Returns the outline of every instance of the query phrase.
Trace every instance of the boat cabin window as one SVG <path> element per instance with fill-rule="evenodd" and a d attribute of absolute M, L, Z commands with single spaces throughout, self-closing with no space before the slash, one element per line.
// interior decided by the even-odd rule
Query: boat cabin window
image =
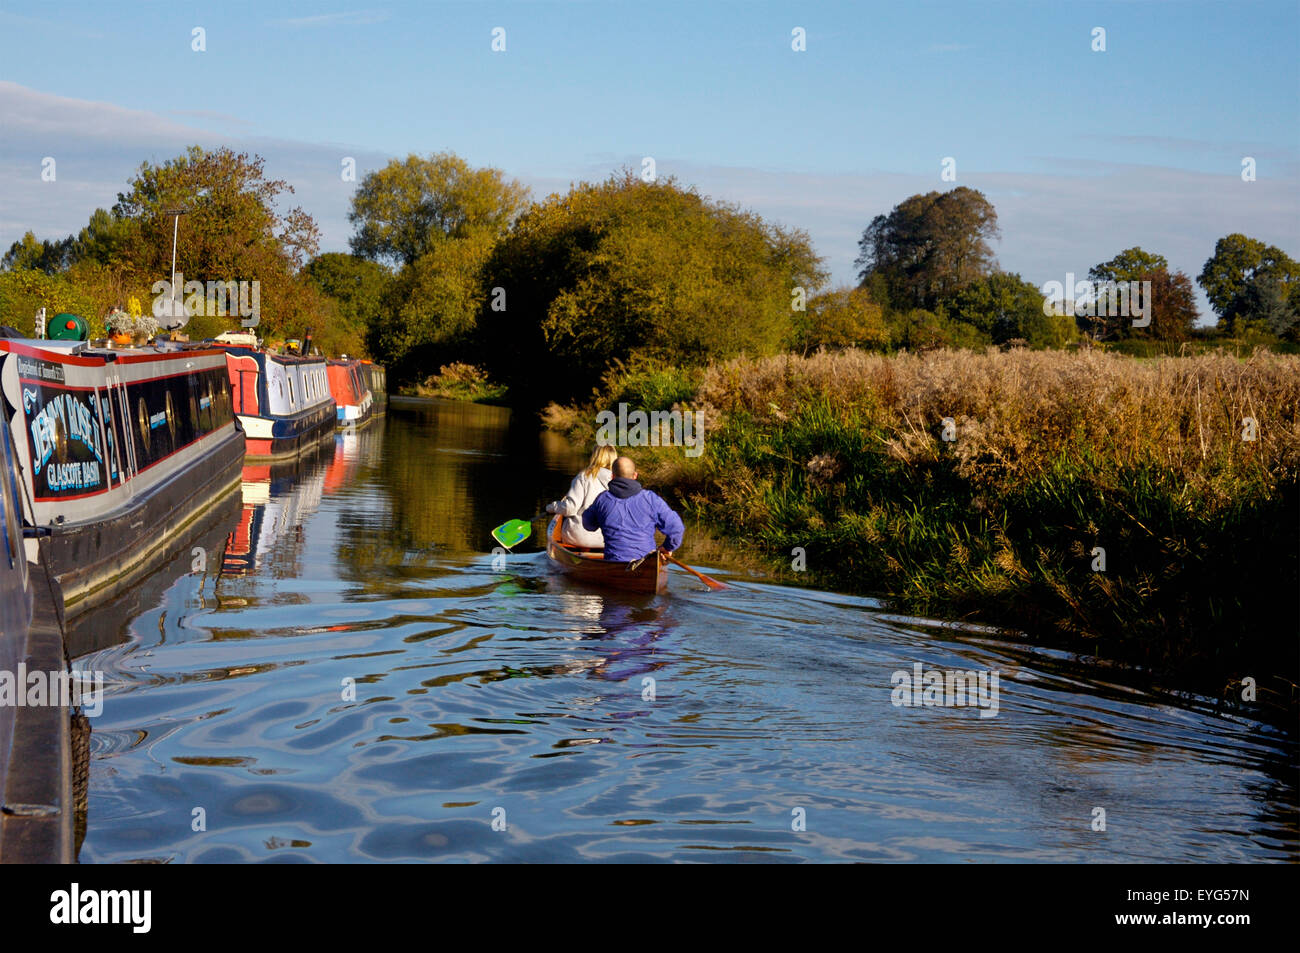
<path fill-rule="evenodd" d="M 141 435 L 142 445 L 146 453 L 150 450 L 151 431 L 149 417 L 144 397 L 138 399 L 138 423 Z"/>

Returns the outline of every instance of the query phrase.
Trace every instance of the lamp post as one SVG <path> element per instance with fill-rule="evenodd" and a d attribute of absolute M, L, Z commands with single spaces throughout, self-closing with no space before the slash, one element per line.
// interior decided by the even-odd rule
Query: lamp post
<path fill-rule="evenodd" d="M 167 209 L 166 214 L 174 215 L 174 226 L 171 273 L 171 283 L 172 303 L 169 309 L 169 317 L 175 317 L 176 286 L 176 257 L 179 217 L 187 213 L 188 209 L 180 208 Z"/>

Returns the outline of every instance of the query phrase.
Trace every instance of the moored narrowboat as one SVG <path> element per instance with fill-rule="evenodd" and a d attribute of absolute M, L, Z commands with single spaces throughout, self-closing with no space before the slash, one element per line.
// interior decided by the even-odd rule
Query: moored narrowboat
<path fill-rule="evenodd" d="M 323 493 L 325 469 L 324 457 L 335 448 L 323 443 L 310 455 L 300 459 L 248 464 L 242 469 L 242 512 L 226 543 L 221 570 L 221 576 L 244 576 L 256 572 L 275 550 L 287 560 L 295 561 L 300 554 L 292 551 L 292 547 L 301 545 L 301 540 L 291 531 L 319 507 Z"/>
<path fill-rule="evenodd" d="M 337 409 L 337 424 L 342 427 L 361 427 L 370 421 L 373 405 L 373 398 L 362 371 L 362 361 L 344 359 L 327 361 L 327 367 L 330 390 Z"/>
<path fill-rule="evenodd" d="M 386 385 L 386 369 L 381 365 L 375 364 L 368 360 L 360 360 L 362 379 L 372 394 L 372 414 L 379 417 L 385 413 L 388 403 L 388 397 Z"/>
<path fill-rule="evenodd" d="M 60 584 L 65 605 L 72 606 L 91 593 L 113 587 L 218 496 L 238 482 L 245 440 L 234 424 L 224 351 L 210 346 L 170 343 L 127 349 L 92 348 L 84 342 L 9 338 L 0 338 L 0 387 L 8 421 L 23 519 L 34 537 L 25 541 L 26 559 L 41 562 Z"/>
<path fill-rule="evenodd" d="M 257 347 L 224 345 L 235 416 L 247 438 L 247 456 L 252 459 L 275 459 L 296 456 L 310 449 L 333 433 L 336 421 L 335 402 L 330 392 L 326 360 L 321 357 L 281 355 Z"/>

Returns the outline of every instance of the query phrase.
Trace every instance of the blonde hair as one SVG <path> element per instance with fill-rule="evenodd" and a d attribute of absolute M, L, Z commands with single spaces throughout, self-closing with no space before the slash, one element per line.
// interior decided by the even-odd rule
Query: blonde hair
<path fill-rule="evenodd" d="M 617 450 L 612 445 L 601 445 L 596 447 L 590 459 L 589 464 L 583 472 L 593 479 L 597 477 L 600 469 L 604 468 L 609 469 L 618 455 Z"/>

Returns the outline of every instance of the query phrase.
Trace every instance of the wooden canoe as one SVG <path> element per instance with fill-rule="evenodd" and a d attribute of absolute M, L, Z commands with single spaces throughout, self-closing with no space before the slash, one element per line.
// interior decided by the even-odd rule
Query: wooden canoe
<path fill-rule="evenodd" d="M 604 561 L 602 550 L 581 547 L 563 542 L 561 532 L 562 518 L 554 518 L 548 540 L 547 555 L 555 566 L 575 579 L 588 584 L 627 591 L 651 594 L 665 592 L 667 588 L 667 574 L 666 561 L 657 551 L 633 563 Z"/>

